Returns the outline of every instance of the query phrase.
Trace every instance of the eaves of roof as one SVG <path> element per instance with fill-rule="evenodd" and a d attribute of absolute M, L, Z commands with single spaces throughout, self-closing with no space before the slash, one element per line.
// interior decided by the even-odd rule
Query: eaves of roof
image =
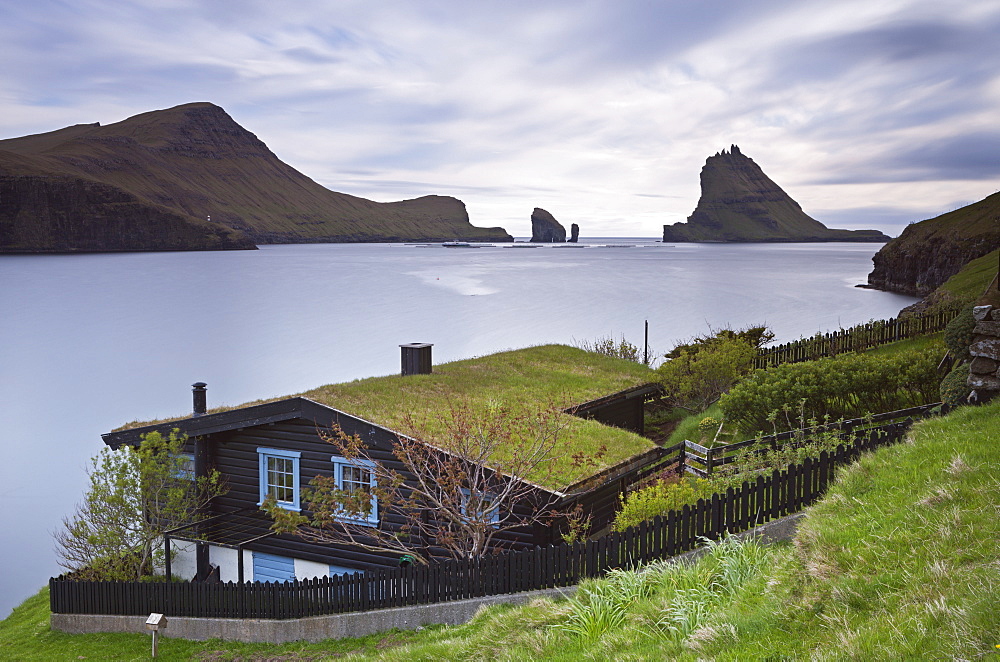
<path fill-rule="evenodd" d="M 298 396 L 277 401 L 214 413 L 205 414 L 102 434 L 103 441 L 109 446 L 116 449 L 123 445 L 135 445 L 140 443 L 145 435 L 153 431 L 168 432 L 175 429 L 190 437 L 205 435 L 241 429 L 299 418 L 304 418 L 320 423 L 328 424 L 344 417 L 359 421 L 394 434 L 398 433 L 382 426 L 303 397 Z"/>

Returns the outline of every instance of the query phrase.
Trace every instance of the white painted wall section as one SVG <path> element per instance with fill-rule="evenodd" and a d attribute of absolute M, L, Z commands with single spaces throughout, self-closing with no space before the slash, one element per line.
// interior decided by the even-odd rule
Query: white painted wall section
<path fill-rule="evenodd" d="M 171 539 L 171 548 L 173 552 L 171 562 L 171 573 L 173 577 L 189 581 L 193 579 L 197 573 L 196 544 L 191 542 L 176 540 Z"/>
<path fill-rule="evenodd" d="M 227 548 L 211 546 L 209 555 L 210 563 L 217 565 L 220 571 L 220 581 L 225 582 L 239 582 L 238 550 Z M 244 581 L 248 582 L 253 581 L 253 563 L 252 552 L 244 549 L 243 553 L 244 563 Z"/>
<path fill-rule="evenodd" d="M 298 580 L 307 579 L 311 579 L 319 577 L 328 577 L 330 565 L 299 559 L 294 559 L 295 575 Z"/>

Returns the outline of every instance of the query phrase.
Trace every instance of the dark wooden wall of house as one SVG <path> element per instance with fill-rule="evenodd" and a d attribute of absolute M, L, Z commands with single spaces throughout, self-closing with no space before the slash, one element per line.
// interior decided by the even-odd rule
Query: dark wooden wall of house
<path fill-rule="evenodd" d="M 589 517 L 591 535 L 602 531 L 612 524 L 621 507 L 621 497 L 664 472 L 675 473 L 679 471 L 678 452 L 683 446 L 676 446 L 669 449 L 658 447 L 645 452 L 630 459 L 627 465 L 603 478 L 601 482 L 585 492 L 568 497 L 563 508 L 569 510 L 579 504 L 582 508 L 583 514 Z"/>
<path fill-rule="evenodd" d="M 317 426 L 328 430 L 334 420 L 316 422 L 302 418 L 256 426 L 236 431 L 208 435 L 209 463 L 223 474 L 228 484 L 228 493 L 213 500 L 213 514 L 229 512 L 248 506 L 256 506 L 259 499 L 259 462 L 257 448 L 261 447 L 300 451 L 300 486 L 304 487 L 317 475 L 332 475 L 331 456 L 337 454 L 335 447 L 320 438 Z M 308 542 L 296 536 L 283 534 L 246 545 L 245 549 L 334 565 L 363 569 L 398 566 L 400 554 L 371 552 L 345 545 L 320 545 Z M 350 417 L 342 417 L 338 422 L 346 433 L 359 435 L 368 447 L 370 458 L 405 475 L 404 466 L 392 453 L 395 434 Z M 549 542 L 550 531 L 525 528 L 497 535 L 497 546 L 504 549 L 519 549 Z M 257 514 L 230 517 L 221 527 L 243 526 L 240 536 L 245 540 L 268 533 L 268 520 Z M 379 510 L 379 527 L 398 531 L 404 522 L 401 517 Z M 514 513 L 523 513 L 530 506 L 526 504 L 517 506 Z M 443 550 L 431 548 L 431 554 L 443 554 Z"/>
<path fill-rule="evenodd" d="M 582 418 L 595 420 L 606 425 L 627 429 L 638 434 L 644 434 L 644 400 L 641 396 L 631 398 L 625 398 L 602 405 L 592 407 L 578 413 Z"/>

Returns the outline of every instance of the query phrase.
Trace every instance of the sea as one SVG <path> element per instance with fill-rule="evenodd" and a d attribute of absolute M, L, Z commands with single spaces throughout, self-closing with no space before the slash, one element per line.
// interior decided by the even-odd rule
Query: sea
<path fill-rule="evenodd" d="M 579 344 L 609 337 L 647 347 L 654 361 L 680 341 L 715 330 L 767 324 L 781 342 L 895 315 L 912 297 L 854 287 L 864 282 L 879 244 L 663 244 L 651 238 L 608 238 L 571 245 L 311 244 L 262 246 L 256 251 L 0 256 L 0 588 L 0 618 L 60 572 L 51 536 L 76 506 L 85 488 L 88 462 L 102 447 L 101 435 L 127 422 L 182 415 L 190 411 L 192 383 L 207 381 L 209 407 L 297 393 L 324 384 L 399 372 L 401 343 L 432 343 L 435 363 L 546 343 Z"/>

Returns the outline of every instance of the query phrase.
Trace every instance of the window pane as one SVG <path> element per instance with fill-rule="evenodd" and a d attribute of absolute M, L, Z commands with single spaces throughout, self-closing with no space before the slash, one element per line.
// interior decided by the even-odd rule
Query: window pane
<path fill-rule="evenodd" d="M 292 459 L 276 457 L 267 457 L 267 492 L 279 502 L 294 502 L 294 497 L 294 463 Z"/>
<path fill-rule="evenodd" d="M 367 491 L 370 487 L 370 472 L 366 468 L 349 466 L 342 467 L 342 484 L 341 489 L 347 492 L 352 492 L 360 490 Z"/>

